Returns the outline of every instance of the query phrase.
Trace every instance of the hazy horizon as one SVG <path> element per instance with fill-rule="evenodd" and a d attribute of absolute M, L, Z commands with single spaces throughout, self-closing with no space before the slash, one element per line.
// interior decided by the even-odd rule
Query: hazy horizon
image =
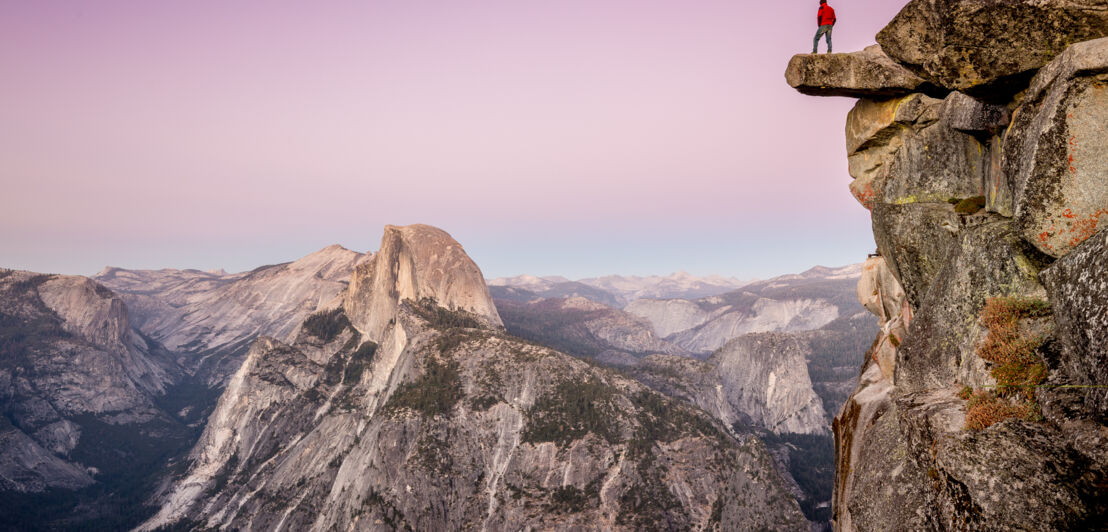
<path fill-rule="evenodd" d="M 196 2 L 177 4 L 114 0 L 100 3 L 4 3 L 0 8 L 0 67 L 6 74 L 0 97 L 19 104 L 0 107 L 0 155 L 4 193 L 0 199 L 0 267 L 90 275 L 109 265 L 143 269 L 178 268 L 242 270 L 295 259 L 335 242 L 358 251 L 376 250 L 384 224 L 430 223 L 452 233 L 490 278 L 529 274 L 580 278 L 607 275 L 664 275 L 680 270 L 748 279 L 802 271 L 817 264 L 854 264 L 874 249 L 868 213 L 849 195 L 842 131 L 852 100 L 806 98 L 786 86 L 782 75 L 791 54 L 809 51 L 817 2 L 572 1 L 554 4 L 489 1 L 338 2 L 323 7 L 281 2 Z M 837 51 L 861 50 L 904 2 L 831 1 L 840 18 L 834 36 Z"/>

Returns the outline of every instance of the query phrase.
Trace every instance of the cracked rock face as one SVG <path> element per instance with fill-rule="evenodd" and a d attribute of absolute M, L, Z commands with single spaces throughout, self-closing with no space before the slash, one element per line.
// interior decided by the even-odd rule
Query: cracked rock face
<path fill-rule="evenodd" d="M 645 358 L 640 364 L 627 370 L 631 374 L 654 389 L 694 404 L 729 426 L 759 427 L 778 434 L 827 434 L 827 416 L 821 400 L 814 391 L 805 359 L 812 352 L 802 336 L 777 333 L 757 333 L 735 338 L 703 362 L 682 357 L 656 355 Z"/>
<path fill-rule="evenodd" d="M 1013 124 L 1004 141 L 1005 168 L 1012 187 L 1015 220 L 1025 239 L 1047 254 L 1056 257 L 1064 255 L 1108 224 L 1108 139 L 1104 134 L 1104 126 L 1108 120 L 1108 38 L 1073 45 L 1036 75 L 1025 99 L 1016 110 Z"/>
<path fill-rule="evenodd" d="M 310 315 L 289 343 L 267 338 L 258 340 L 230 382 L 193 454 L 193 466 L 159 497 L 161 509 L 142 529 L 174 523 L 197 527 L 316 530 L 445 529 L 601 528 L 630 531 L 665 524 L 680 529 L 743 529 L 806 530 L 808 526 L 763 444 L 754 437 L 737 438 L 702 412 L 665 397 L 632 380 L 561 353 L 507 336 L 481 304 L 487 291 L 468 259 L 441 231 L 389 229 L 376 263 L 356 273 L 343 307 Z M 371 314 L 374 308 L 390 308 L 387 319 Z M 458 272 L 427 267 L 444 264 L 460 268 Z M 397 264 L 379 262 L 390 255 Z"/>
<path fill-rule="evenodd" d="M 1084 385 L 1108 386 L 1108 232 L 1101 232 L 1080 245 L 1072 252 L 1043 271 L 1041 277 L 1050 295 L 1054 308 L 1058 334 L 1062 345 L 1062 365 L 1074 382 Z M 1108 419 L 1108 390 L 1093 388 L 1081 394 L 1087 407 L 1103 422 Z"/>

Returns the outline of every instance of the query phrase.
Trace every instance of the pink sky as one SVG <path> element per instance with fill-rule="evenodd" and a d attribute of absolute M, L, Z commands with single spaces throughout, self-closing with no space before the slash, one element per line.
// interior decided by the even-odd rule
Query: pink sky
<path fill-rule="evenodd" d="M 611 273 L 646 274 L 676 271 L 762 277 L 822 264 L 857 262 L 873 247 L 868 215 L 848 194 L 843 125 L 852 100 L 803 97 L 786 86 L 782 74 L 790 55 L 810 49 L 817 1 L 584 1 L 359 1 L 338 2 L 106 1 L 0 2 L 0 180 L 0 267 L 91 275 L 106 264 L 142 268 L 179 267 L 243 269 L 290 260 L 335 242 L 360 251 L 377 248 L 383 224 L 431 223 L 452 232 L 489 276 L 525 273 L 583 276 Z M 834 37 L 839 52 L 863 48 L 904 3 L 879 0 L 832 1 L 840 17 Z"/>

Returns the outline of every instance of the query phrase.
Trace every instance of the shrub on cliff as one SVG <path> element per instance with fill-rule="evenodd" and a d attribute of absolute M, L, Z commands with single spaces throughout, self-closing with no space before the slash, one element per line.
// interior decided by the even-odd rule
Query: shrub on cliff
<path fill-rule="evenodd" d="M 971 394 L 965 389 L 961 395 L 967 402 L 966 429 L 980 430 L 1000 421 L 1013 418 L 1036 420 L 1041 417 L 1039 408 L 1034 399 L 1036 387 L 1044 382 L 1046 375 L 1046 366 L 1036 351 L 1045 339 L 1020 327 L 1021 320 L 1050 316 L 1051 311 L 1048 303 L 1036 299 L 1012 297 L 988 298 L 981 314 L 982 322 L 988 330 L 984 343 L 978 348 L 977 355 L 993 364 L 989 372 L 997 382 L 995 393 L 979 390 Z"/>

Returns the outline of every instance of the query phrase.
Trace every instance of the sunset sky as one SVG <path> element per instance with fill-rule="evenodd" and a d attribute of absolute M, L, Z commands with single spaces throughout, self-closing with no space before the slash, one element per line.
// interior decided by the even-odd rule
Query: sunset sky
<path fill-rule="evenodd" d="M 0 1 L 0 267 L 88 275 L 108 265 L 132 268 L 225 268 L 231 272 L 291 260 L 335 242 L 359 251 L 376 250 L 384 224 L 428 223 L 445 229 L 461 242 L 489 277 L 527 273 L 543 275 L 664 274 L 678 270 L 749 278 L 862 261 L 874 247 L 867 213 L 849 196 L 843 130 L 852 99 L 801 97 L 784 83 L 783 72 L 791 54 L 810 50 L 818 1 L 490 0 L 284 2 L 280 1 Z M 838 51 L 860 50 L 905 3 L 885 0 L 831 0 L 840 18 L 833 37 Z"/>

